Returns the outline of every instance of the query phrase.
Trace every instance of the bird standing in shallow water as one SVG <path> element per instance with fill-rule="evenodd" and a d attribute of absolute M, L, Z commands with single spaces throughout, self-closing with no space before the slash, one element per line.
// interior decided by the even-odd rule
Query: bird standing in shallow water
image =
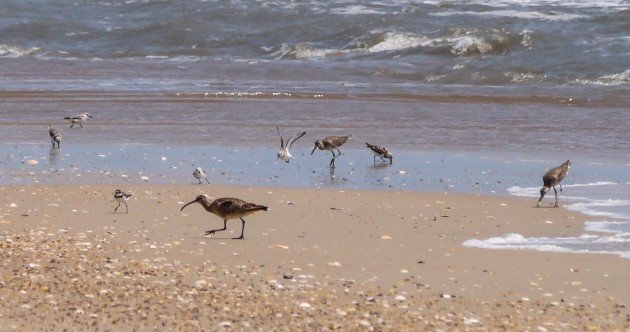
<path fill-rule="evenodd" d="M 543 180 L 544 184 L 540 191 L 540 198 L 537 204 L 538 208 L 542 200 L 546 193 L 552 188 L 554 189 L 555 197 L 555 202 L 554 207 L 558 207 L 558 194 L 555 186 L 560 185 L 560 190 L 562 193 L 562 187 L 560 183 L 567 175 L 571 164 L 569 160 L 568 160 L 561 165 L 550 170 L 543 176 Z"/>
<path fill-rule="evenodd" d="M 393 155 L 389 152 L 387 148 L 383 147 L 384 146 L 373 145 L 369 143 L 366 143 L 366 146 L 370 149 L 371 149 L 374 154 L 374 163 L 376 163 L 375 159 L 377 156 L 381 158 L 381 160 L 388 159 L 389 159 L 390 164 L 392 163 L 393 159 Z"/>
<path fill-rule="evenodd" d="M 49 129 L 49 134 L 51 138 L 53 148 L 55 147 L 55 143 L 57 144 L 57 148 L 61 147 L 60 146 L 60 143 L 62 139 L 62 136 L 57 129 L 54 128 L 50 125 L 48 125 Z"/>
<path fill-rule="evenodd" d="M 128 206 L 126 202 L 127 202 L 132 195 L 133 194 L 129 194 L 125 193 L 118 189 L 116 189 L 114 195 L 115 201 L 119 203 L 118 204 L 114 211 L 116 212 L 117 210 L 121 205 L 121 203 L 124 203 L 126 207 L 126 212 L 124 213 L 128 213 Z"/>
<path fill-rule="evenodd" d="M 192 201 L 184 205 L 180 210 L 181 211 L 190 204 L 197 203 L 201 204 L 205 210 L 222 218 L 224 222 L 223 228 L 219 229 L 206 230 L 205 235 L 211 235 L 218 231 L 226 231 L 227 220 L 239 218 L 242 222 L 242 227 L 241 236 L 232 239 L 244 239 L 245 220 L 242 218 L 258 211 L 268 211 L 268 207 L 252 203 L 247 202 L 237 198 L 218 198 L 211 202 L 209 200 L 205 195 L 199 195 Z"/>
<path fill-rule="evenodd" d="M 351 139 L 352 135 L 347 136 L 330 136 L 326 137 L 322 140 L 315 141 L 315 145 L 311 153 L 311 155 L 314 153 L 315 149 L 326 150 L 330 150 L 333 156 L 330 162 L 329 167 L 333 168 L 335 167 L 334 163 L 336 158 L 342 154 L 338 148 L 347 142 Z M 334 155 L 334 149 L 338 150 L 338 155 Z"/>
<path fill-rule="evenodd" d="M 285 144 L 285 143 L 281 134 L 279 130 L 279 127 L 277 127 L 278 134 L 280 138 L 281 142 L 281 146 L 279 150 L 277 152 L 277 157 L 281 159 L 287 163 L 289 163 L 290 159 L 292 159 L 292 156 L 290 152 L 290 149 L 293 143 L 306 134 L 306 131 L 292 135 Z"/>
<path fill-rule="evenodd" d="M 75 116 L 73 117 L 64 117 L 64 119 L 70 121 L 71 123 L 70 129 L 71 128 L 73 127 L 75 123 L 78 123 L 82 129 L 83 125 L 81 124 L 86 121 L 89 118 L 93 118 L 90 114 L 86 112 Z"/>
<path fill-rule="evenodd" d="M 199 180 L 199 184 L 203 184 L 202 183 L 201 179 L 205 179 L 208 184 L 209 184 L 205 171 L 200 167 L 197 167 L 193 173 L 193 176 L 197 179 Z"/>

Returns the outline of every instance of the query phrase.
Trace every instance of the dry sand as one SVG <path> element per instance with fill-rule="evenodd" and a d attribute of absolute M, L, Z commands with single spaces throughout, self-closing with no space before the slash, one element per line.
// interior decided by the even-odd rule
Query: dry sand
<path fill-rule="evenodd" d="M 488 250 L 462 247 L 463 242 L 474 237 L 481 239 L 513 232 L 529 236 L 579 236 L 586 218 L 559 208 L 534 208 L 534 201 L 502 197 L 387 191 L 349 191 L 266 188 L 248 188 L 205 185 L 131 185 L 119 189 L 135 193 L 129 203 L 129 213 L 114 213 L 113 186 L 37 186 L 0 186 L 0 243 L 3 266 L 0 278 L 0 330 L 165 330 L 261 329 L 266 330 L 405 330 L 440 329 L 444 330 L 527 329 L 540 331 L 565 329 L 592 330 L 626 330 L 630 328 L 630 261 L 611 255 L 575 254 Z M 230 240 L 240 232 L 240 220 L 228 221 L 228 231 L 205 237 L 203 231 L 223 226 L 221 220 L 195 204 L 180 213 L 181 206 L 202 192 L 213 197 L 237 197 L 272 208 L 246 218 L 245 240 Z"/>

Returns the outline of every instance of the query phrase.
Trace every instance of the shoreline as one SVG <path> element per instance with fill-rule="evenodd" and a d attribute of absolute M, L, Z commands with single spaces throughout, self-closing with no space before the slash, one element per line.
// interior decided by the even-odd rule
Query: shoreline
<path fill-rule="evenodd" d="M 630 289 L 623 283 L 630 270 L 626 259 L 609 255 L 589 255 L 467 248 L 461 245 L 468 238 L 486 238 L 516 231 L 527 236 L 549 235 L 568 236 L 580 234 L 588 217 L 561 209 L 534 208 L 529 200 L 511 197 L 393 191 L 277 188 L 263 187 L 127 184 L 119 189 L 135 192 L 129 203 L 129 214 L 112 214 L 114 185 L 54 185 L 0 186 L 2 198 L 17 207 L 2 206 L 0 212 L 3 253 L 7 270 L 0 285 L 0 296 L 3 300 L 2 326 L 36 327 L 51 321 L 54 330 L 70 327 L 150 328 L 164 323 L 169 328 L 218 328 L 218 323 L 238 328 L 319 328 L 338 325 L 342 328 L 528 328 L 628 329 Z M 203 237 L 204 230 L 221 225 L 220 219 L 195 204 L 180 212 L 181 206 L 203 192 L 215 197 L 233 196 L 271 207 L 269 211 L 246 217 L 245 241 L 229 240 L 240 231 L 240 222 L 229 220 L 226 233 Z M 25 277 L 30 281 L 25 286 L 17 283 Z"/>

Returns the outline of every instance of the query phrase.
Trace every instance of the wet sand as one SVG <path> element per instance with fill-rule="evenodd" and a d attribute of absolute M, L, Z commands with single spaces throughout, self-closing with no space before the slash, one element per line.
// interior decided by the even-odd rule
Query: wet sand
<path fill-rule="evenodd" d="M 562 209 L 534 208 L 535 201 L 503 197 L 415 192 L 218 186 L 129 184 L 119 189 L 133 192 L 128 214 L 114 212 L 113 185 L 41 185 L 0 187 L 0 242 L 3 267 L 0 277 L 0 329 L 91 330 L 169 329 L 178 330 L 231 328 L 237 330 L 355 329 L 396 330 L 440 329 L 624 330 L 630 328 L 630 288 L 626 280 L 630 270 L 627 260 L 611 255 L 588 255 L 464 248 L 461 243 L 472 238 L 487 238 L 515 231 L 526 236 L 575 236 L 581 234 L 586 217 Z M 240 221 L 228 221 L 228 231 L 204 237 L 205 230 L 222 227 L 221 220 L 195 204 L 180 212 L 182 205 L 202 193 L 214 198 L 232 196 L 271 207 L 269 211 L 246 217 L 245 241 L 229 239 L 240 233 Z"/>

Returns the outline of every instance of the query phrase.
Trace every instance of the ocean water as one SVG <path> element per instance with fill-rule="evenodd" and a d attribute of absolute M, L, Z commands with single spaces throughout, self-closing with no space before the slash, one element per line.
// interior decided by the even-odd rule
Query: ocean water
<path fill-rule="evenodd" d="M 490 248 L 529 248 L 562 251 L 615 253 L 628 257 L 630 135 L 630 39 L 628 33 L 629 2 L 624 0 L 558 1 L 554 0 L 364 1 L 147 0 L 59 1 L 1 0 L 0 6 L 0 183 L 120 183 L 138 181 L 188 183 L 195 164 L 212 170 L 213 181 L 246 185 L 420 190 L 525 196 L 535 201 L 543 172 L 569 158 L 575 164 L 561 197 L 564 207 L 594 216 L 583 237 L 572 239 L 529 239 L 513 233 L 496 239 L 473 239 L 466 244 Z M 333 174 L 325 167 L 329 159 L 320 151 L 309 157 L 313 140 L 324 136 L 354 134 Z M 297 144 L 301 161 L 287 165 L 274 159 L 277 146 L 276 125 L 286 133 L 308 130 L 307 136 Z M 364 142 L 384 145 L 397 152 L 394 165 L 373 164 Z M 94 117 L 83 129 L 68 129 L 63 117 L 89 111 Z M 50 150 L 46 124 L 53 124 L 64 136 L 61 150 Z M 23 163 L 30 158 L 41 162 L 35 167 Z"/>

